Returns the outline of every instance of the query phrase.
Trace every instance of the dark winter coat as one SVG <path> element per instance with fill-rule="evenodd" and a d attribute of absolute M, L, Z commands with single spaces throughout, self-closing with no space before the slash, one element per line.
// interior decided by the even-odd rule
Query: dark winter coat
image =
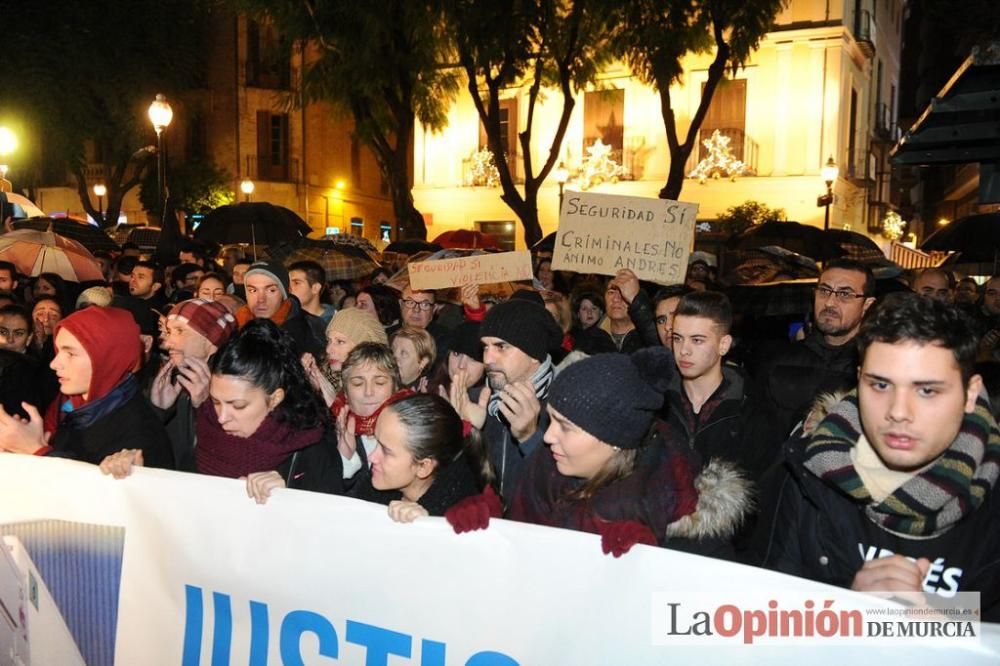
<path fill-rule="evenodd" d="M 336 429 L 332 425 L 325 430 L 323 437 L 318 443 L 292 453 L 277 470 L 285 481 L 288 488 L 338 495 L 344 494 L 343 465 L 337 445 Z"/>
<path fill-rule="evenodd" d="M 464 457 L 460 457 L 457 461 L 437 469 L 433 482 L 417 503 L 425 509 L 432 516 L 443 516 L 448 509 L 462 499 L 478 494 L 481 490 L 475 474 Z M 404 499 L 400 491 L 379 491 L 372 486 L 370 474 L 364 474 L 352 489 L 350 495 L 359 499 L 387 505 L 392 501 Z"/>
<path fill-rule="evenodd" d="M 325 326 L 322 319 L 302 310 L 297 298 L 289 296 L 292 303 L 292 307 L 281 328 L 290 334 L 294 341 L 296 351 L 300 356 L 305 353 L 310 353 L 317 359 L 322 358 L 326 347 Z"/>
<path fill-rule="evenodd" d="M 518 442 L 514 437 L 506 420 L 500 420 L 502 415 L 494 416 L 488 415 L 481 433 L 491 467 L 494 471 L 498 490 L 505 503 L 509 503 L 508 496 L 515 488 L 526 459 L 543 446 L 543 435 L 549 424 L 549 418 L 546 408 L 547 401 L 540 399 L 540 411 L 537 430 L 525 442 Z"/>

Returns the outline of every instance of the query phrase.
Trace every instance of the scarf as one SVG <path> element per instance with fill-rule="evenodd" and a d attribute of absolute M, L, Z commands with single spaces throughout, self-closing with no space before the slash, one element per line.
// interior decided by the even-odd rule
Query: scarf
<path fill-rule="evenodd" d="M 341 391 L 336 398 L 331 406 L 331 410 L 335 420 L 339 415 L 341 410 L 347 407 L 349 416 L 355 418 L 355 435 L 374 436 L 375 426 L 379 416 L 385 407 L 390 404 L 415 393 L 412 389 L 406 388 L 401 388 L 392 395 L 376 409 L 374 413 L 369 416 L 360 416 L 351 412 L 347 404 L 347 399 L 346 392 Z"/>
<path fill-rule="evenodd" d="M 881 502 L 874 500 L 851 461 L 851 451 L 861 435 L 861 428 L 856 389 L 835 406 L 821 423 L 807 445 L 804 454 L 804 466 L 829 485 L 864 506 L 865 516 L 885 530 L 908 538 L 931 538 L 939 536 L 981 505 L 1000 475 L 1000 432 L 984 396 L 979 396 L 973 413 L 965 415 L 959 433 L 949 447 L 934 463 L 905 482 Z"/>
<path fill-rule="evenodd" d="M 314 444 L 320 440 L 323 434 L 323 427 L 318 427 L 301 430 L 269 414 L 258 428 L 250 437 L 244 438 L 226 433 L 219 424 L 211 401 L 206 400 L 197 411 L 195 424 L 197 440 L 195 451 L 196 466 L 199 473 L 232 478 L 238 478 L 254 472 L 275 470 L 293 453 Z"/>
<path fill-rule="evenodd" d="M 139 384 L 134 375 L 128 374 L 125 378 L 106 394 L 100 398 L 80 404 L 73 400 L 79 396 L 68 397 L 61 394 L 51 404 L 45 415 L 43 428 L 46 432 L 53 433 L 60 428 L 66 428 L 72 430 L 81 430 L 90 427 L 93 423 L 114 411 L 134 397 L 139 391 Z"/>
<path fill-rule="evenodd" d="M 277 326 L 282 327 L 290 315 L 292 308 L 292 300 L 288 297 L 269 320 L 273 321 Z M 253 312 L 248 306 L 244 306 L 236 312 L 235 316 L 239 330 L 242 330 L 246 324 L 255 319 Z"/>
<path fill-rule="evenodd" d="M 539 401 L 544 401 L 547 397 L 549 387 L 554 377 L 554 370 L 551 357 L 547 355 L 545 359 L 530 379 L 532 385 Z M 487 407 L 488 414 L 499 419 L 501 419 L 499 409 L 501 402 L 501 394 L 498 390 L 491 393 Z"/>

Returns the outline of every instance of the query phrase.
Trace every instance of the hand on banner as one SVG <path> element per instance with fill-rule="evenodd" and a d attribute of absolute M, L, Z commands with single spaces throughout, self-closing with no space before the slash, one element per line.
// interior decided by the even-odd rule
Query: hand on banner
<path fill-rule="evenodd" d="M 265 504 L 270 497 L 273 490 L 286 487 L 286 482 L 277 471 L 254 472 L 245 477 L 240 478 L 246 481 L 246 488 L 248 497 L 254 499 L 257 504 Z"/>
<path fill-rule="evenodd" d="M 471 283 L 461 286 L 462 305 L 471 310 L 476 311 L 482 306 L 479 297 L 479 283 Z"/>
<path fill-rule="evenodd" d="M 29 415 L 27 420 L 15 414 L 9 414 L 0 405 L 0 450 L 15 453 L 34 454 L 47 445 L 48 436 L 43 429 L 43 421 L 37 409 L 32 405 L 22 402 L 22 408 Z"/>
<path fill-rule="evenodd" d="M 179 373 L 177 377 L 178 384 L 188 392 L 194 407 L 199 407 L 209 398 L 209 386 L 211 374 L 206 361 L 202 359 L 187 357 L 178 369 Z"/>
<path fill-rule="evenodd" d="M 500 500 L 491 486 L 487 486 L 483 493 L 464 498 L 448 509 L 445 514 L 446 520 L 458 534 L 465 532 L 488 528 L 490 517 L 497 518 L 502 517 L 502 506 Z"/>
<path fill-rule="evenodd" d="M 657 545 L 656 537 L 650 528 L 641 522 L 632 520 L 610 522 L 600 525 L 599 532 L 601 536 L 602 549 L 605 554 L 611 554 L 616 558 L 626 553 L 636 544 Z"/>
<path fill-rule="evenodd" d="M 852 590 L 863 592 L 892 592 L 894 596 L 914 605 L 922 606 L 926 604 L 926 599 L 923 594 L 923 582 L 930 569 L 931 563 L 927 558 L 920 558 L 914 562 L 904 556 L 896 554 L 889 557 L 879 558 L 867 561 L 855 575 L 851 586 Z"/>
<path fill-rule="evenodd" d="M 133 466 L 144 467 L 143 455 L 141 449 L 124 449 L 104 458 L 98 467 L 105 475 L 110 474 L 116 479 L 122 479 L 130 475 Z"/>
<path fill-rule="evenodd" d="M 357 440 L 356 435 L 356 426 L 355 417 L 349 415 L 349 410 L 345 407 L 340 412 L 336 420 L 336 424 L 338 439 L 338 449 L 341 455 L 347 460 L 353 458 L 356 453 Z"/>
<path fill-rule="evenodd" d="M 612 280 L 612 284 L 618 287 L 620 294 L 627 304 L 631 304 L 634 299 L 638 294 L 640 287 L 639 280 L 632 270 L 628 269 L 621 269 L 616 272 L 616 277 Z"/>
<path fill-rule="evenodd" d="M 329 408 L 336 398 L 336 390 L 330 382 L 323 374 L 321 369 L 312 354 L 308 352 L 302 355 L 301 360 L 304 369 L 309 380 L 313 387 L 319 391 L 323 397 L 325 403 Z"/>
<path fill-rule="evenodd" d="M 440 396 L 449 400 L 452 406 L 462 419 L 469 422 L 476 428 L 481 430 L 485 423 L 487 414 L 486 409 L 491 394 L 487 387 L 482 388 L 477 403 L 469 399 L 466 371 L 459 371 L 452 380 L 450 391 L 447 395 L 443 387 L 439 388 Z"/>
<path fill-rule="evenodd" d="M 501 392 L 501 400 L 499 410 L 509 422 L 512 434 L 518 442 L 523 442 L 530 438 L 537 430 L 539 416 L 541 412 L 541 405 L 538 399 L 534 387 L 529 383 L 524 381 L 507 384 Z"/>
<path fill-rule="evenodd" d="M 425 517 L 429 515 L 427 510 L 417 503 L 403 500 L 395 500 L 389 503 L 388 510 L 389 517 L 394 521 L 401 523 L 407 523 L 412 522 L 418 518 Z"/>
<path fill-rule="evenodd" d="M 182 389 L 180 385 L 173 379 L 173 373 L 176 368 L 172 363 L 164 363 L 157 374 L 152 384 L 150 394 L 150 402 L 159 409 L 167 410 L 174 405 Z"/>

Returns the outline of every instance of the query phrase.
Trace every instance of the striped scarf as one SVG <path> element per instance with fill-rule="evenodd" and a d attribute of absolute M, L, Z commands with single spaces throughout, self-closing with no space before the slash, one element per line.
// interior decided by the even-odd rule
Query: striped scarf
<path fill-rule="evenodd" d="M 850 454 L 861 434 L 861 427 L 856 389 L 835 406 L 820 424 L 806 446 L 804 464 L 807 469 L 831 486 L 863 505 L 868 518 L 887 531 L 909 538 L 934 538 L 944 533 L 965 516 L 980 506 L 1000 475 L 1000 431 L 991 413 L 988 401 L 980 394 L 973 413 L 965 415 L 958 436 L 934 464 L 907 481 L 881 503 L 875 502 L 864 485 L 851 460 Z"/>
<path fill-rule="evenodd" d="M 551 357 L 547 355 L 545 359 L 529 380 L 533 386 L 537 397 L 539 401 L 544 401 L 547 397 L 549 388 L 554 376 L 554 369 L 552 364 Z M 487 407 L 488 413 L 492 416 L 500 419 L 499 409 L 501 402 L 501 393 L 498 391 L 491 394 Z"/>

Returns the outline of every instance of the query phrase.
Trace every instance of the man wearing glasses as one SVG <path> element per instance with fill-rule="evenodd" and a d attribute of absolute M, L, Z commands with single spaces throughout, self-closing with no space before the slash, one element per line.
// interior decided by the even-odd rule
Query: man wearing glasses
<path fill-rule="evenodd" d="M 763 388 L 765 401 L 769 406 L 776 440 L 783 441 L 802 418 L 817 394 L 844 388 L 852 388 L 856 384 L 857 352 L 853 341 L 859 330 L 863 316 L 875 301 L 875 280 L 870 270 L 864 265 L 850 259 L 837 259 L 828 262 L 820 276 L 815 291 L 812 316 L 813 326 L 805 339 L 791 344 L 771 355 L 762 365 L 755 378 Z"/>
<path fill-rule="evenodd" d="M 434 321 L 438 308 L 436 302 L 435 292 L 431 290 L 420 291 L 412 289 L 408 284 L 402 291 L 399 303 L 404 326 L 426 329 L 434 339 L 436 347 L 436 357 L 438 361 L 448 358 L 448 352 L 450 344 L 450 332 L 445 327 Z"/>

